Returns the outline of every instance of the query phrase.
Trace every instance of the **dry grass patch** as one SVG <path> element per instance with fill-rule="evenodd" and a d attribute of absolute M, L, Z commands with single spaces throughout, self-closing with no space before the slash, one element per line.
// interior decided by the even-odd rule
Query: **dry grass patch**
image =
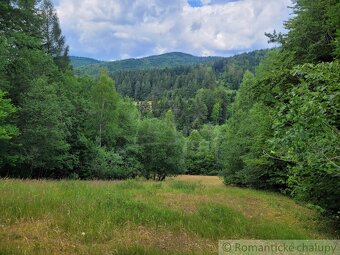
<path fill-rule="evenodd" d="M 127 228 L 125 228 L 120 237 L 120 245 L 128 244 L 130 247 L 132 239 L 135 245 L 142 245 L 146 247 L 152 248 L 156 247 L 156 248 L 164 251 L 171 252 L 176 251 L 180 253 L 190 253 L 194 252 L 194 254 L 214 254 L 217 250 L 217 243 L 214 241 L 194 235 L 193 233 L 189 233 L 184 229 L 177 231 L 171 231 L 162 227 L 158 228 L 154 228 L 143 226 L 130 226 Z"/>
<path fill-rule="evenodd" d="M 172 179 L 180 181 L 193 182 L 200 183 L 204 183 L 204 185 L 212 187 L 225 187 L 225 185 L 224 185 L 221 177 L 215 176 L 205 176 L 187 175 L 179 175 L 179 176 L 172 178 Z"/>
<path fill-rule="evenodd" d="M 78 246 L 77 242 L 58 228 L 51 228 L 49 220 L 24 221 L 9 225 L 2 226 L 0 230 L 0 248 L 8 248 L 10 249 L 14 248 L 19 250 L 23 253 L 50 254 L 71 254 L 77 251 Z"/>
<path fill-rule="evenodd" d="M 110 239 L 103 242 L 86 242 L 86 233 L 79 233 L 79 236 L 72 236 L 65 233 L 59 228 L 54 226 L 47 220 L 35 220 L 37 221 L 21 222 L 6 226 L 1 226 L 0 231 L 0 249 L 15 250 L 25 254 L 49 254 L 53 255 L 62 254 L 114 254 L 117 250 L 122 248 L 127 250 L 131 247 L 142 247 L 148 249 L 161 251 L 165 254 L 169 253 L 200 254 L 214 254 L 217 249 L 217 242 L 203 238 L 188 232 L 183 229 L 175 232 L 164 228 L 155 228 L 143 226 L 137 226 L 130 224 L 124 226 L 113 231 Z"/>

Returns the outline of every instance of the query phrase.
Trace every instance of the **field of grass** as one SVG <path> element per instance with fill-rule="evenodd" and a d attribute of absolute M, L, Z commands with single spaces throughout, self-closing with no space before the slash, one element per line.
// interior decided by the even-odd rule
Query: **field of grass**
<path fill-rule="evenodd" d="M 175 178 L 169 178 L 164 183 L 131 180 L 125 181 L 73 181 L 69 180 L 57 181 L 12 180 L 10 179 L 0 180 L 0 255 L 7 254 L 207 254 L 217 254 L 218 239 L 326 239 L 335 237 L 319 220 L 316 212 L 281 195 L 267 192 L 225 186 L 218 177 L 179 176 Z"/>

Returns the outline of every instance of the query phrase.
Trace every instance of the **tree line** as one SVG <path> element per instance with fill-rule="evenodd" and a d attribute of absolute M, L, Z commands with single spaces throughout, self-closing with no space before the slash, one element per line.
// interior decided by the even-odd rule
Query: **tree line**
<path fill-rule="evenodd" d="M 281 47 L 271 52 L 254 73 L 249 72 L 245 74 L 240 88 L 237 92 L 232 109 L 232 116 L 222 128 L 224 133 L 220 146 L 219 152 L 224 155 L 222 162 L 223 174 L 225 183 L 279 191 L 318 206 L 319 210 L 327 210 L 338 214 L 340 210 L 340 144 L 339 127 L 340 91 L 340 66 L 339 61 L 340 21 L 339 17 L 340 7 L 339 1 L 333 0 L 322 0 L 318 1 L 296 0 L 293 5 L 294 17 L 284 24 L 288 34 L 266 34 L 271 42 L 279 43 Z"/>
<path fill-rule="evenodd" d="M 33 0 L 25 1 L 8 0 L 1 2 L 0 45 L 0 164 L 0 174 L 5 177 L 48 178 L 117 179 L 130 178 L 140 175 L 150 178 L 163 180 L 166 175 L 178 173 L 183 163 L 183 137 L 175 128 L 171 111 L 161 119 L 142 118 L 133 101 L 117 93 L 114 82 L 104 69 L 96 78 L 74 76 L 68 60 L 68 48 L 62 35 L 57 16 L 50 0 L 37 1 Z"/>

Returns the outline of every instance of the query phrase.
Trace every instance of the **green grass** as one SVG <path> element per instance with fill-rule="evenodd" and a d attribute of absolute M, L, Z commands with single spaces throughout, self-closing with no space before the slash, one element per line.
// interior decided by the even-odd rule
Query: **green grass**
<path fill-rule="evenodd" d="M 217 177 L 182 177 L 161 183 L 130 180 L 118 182 L 98 181 L 38 181 L 0 180 L 0 254 L 201 254 L 217 254 L 217 244 L 219 239 L 318 239 L 333 238 L 332 234 L 320 231 L 325 226 L 319 220 L 316 212 L 296 203 L 289 198 L 273 193 L 224 186 Z"/>
<path fill-rule="evenodd" d="M 198 183 L 194 182 L 189 182 L 181 181 L 173 180 L 175 181 L 171 181 L 169 187 L 173 190 L 178 190 L 184 192 L 188 192 L 190 193 L 199 190 L 204 189 L 204 184 L 203 186 L 201 182 Z"/>

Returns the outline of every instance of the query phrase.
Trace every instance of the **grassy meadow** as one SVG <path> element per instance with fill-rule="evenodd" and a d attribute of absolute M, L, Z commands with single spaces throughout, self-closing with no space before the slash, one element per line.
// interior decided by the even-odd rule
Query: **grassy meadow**
<path fill-rule="evenodd" d="M 0 254 L 173 254 L 217 254 L 217 244 L 219 239 L 321 239 L 334 238 L 334 234 L 320 221 L 316 212 L 286 197 L 275 193 L 225 186 L 218 177 L 179 176 L 175 178 L 169 178 L 164 182 L 155 182 L 131 180 L 125 181 L 81 181 L 65 180 L 61 181 L 0 179 Z"/>

